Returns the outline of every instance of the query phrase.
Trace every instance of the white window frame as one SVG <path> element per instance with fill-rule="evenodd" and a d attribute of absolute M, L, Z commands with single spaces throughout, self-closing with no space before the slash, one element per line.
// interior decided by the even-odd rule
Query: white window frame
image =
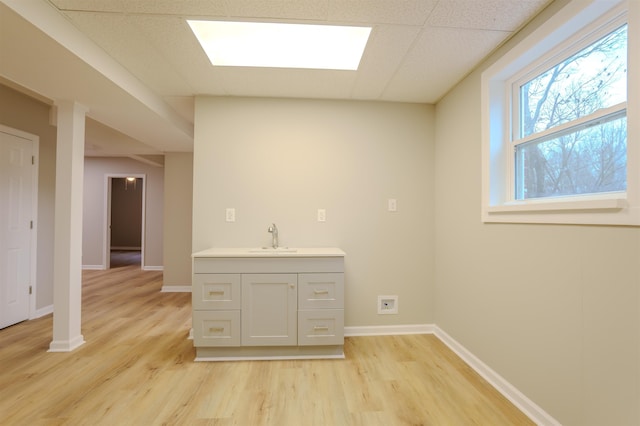
<path fill-rule="evenodd" d="M 640 57 L 631 53 L 640 51 L 640 1 L 584 0 L 573 0 L 525 38 L 483 72 L 481 80 L 482 148 L 482 222 L 588 224 L 611 225 L 640 225 L 640 80 L 638 72 L 640 68 Z M 516 200 L 514 188 L 514 159 L 511 139 L 513 128 L 511 113 L 513 84 L 517 80 L 589 33 L 602 27 L 612 28 L 628 23 L 627 105 L 627 191 L 618 192 Z"/>

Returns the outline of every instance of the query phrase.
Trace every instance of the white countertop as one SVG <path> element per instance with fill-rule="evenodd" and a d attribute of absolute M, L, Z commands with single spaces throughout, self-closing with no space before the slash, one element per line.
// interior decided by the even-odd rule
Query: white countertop
<path fill-rule="evenodd" d="M 198 252 L 192 254 L 192 257 L 196 257 L 200 258 L 207 257 L 213 258 L 224 257 L 345 257 L 345 252 L 338 248 L 332 247 L 313 248 L 283 247 L 276 249 L 269 247 L 256 247 L 252 248 L 211 248 Z"/>

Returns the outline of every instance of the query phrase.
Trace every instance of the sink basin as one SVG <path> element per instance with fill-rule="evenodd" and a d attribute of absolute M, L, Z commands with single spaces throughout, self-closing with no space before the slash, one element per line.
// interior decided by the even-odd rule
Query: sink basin
<path fill-rule="evenodd" d="M 296 253 L 297 249 L 285 247 L 271 248 L 273 247 L 260 247 L 262 248 L 249 249 L 250 254 L 251 253 Z"/>

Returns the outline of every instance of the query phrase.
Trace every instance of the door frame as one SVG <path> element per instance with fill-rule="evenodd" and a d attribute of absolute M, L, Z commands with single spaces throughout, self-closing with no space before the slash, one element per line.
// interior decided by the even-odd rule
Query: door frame
<path fill-rule="evenodd" d="M 107 173 L 105 176 L 105 191 L 104 189 L 106 211 L 104 216 L 103 231 L 103 240 L 105 244 L 103 248 L 103 265 L 105 270 L 111 269 L 110 268 L 111 231 L 110 233 L 112 198 L 112 178 L 118 178 L 134 177 L 142 179 L 142 198 L 141 243 L 141 263 L 140 267 L 144 270 L 145 262 L 145 239 L 146 217 L 146 174 L 134 173 L 127 174 L 119 173 Z"/>
<path fill-rule="evenodd" d="M 36 298 L 37 290 L 37 254 L 38 220 L 38 196 L 39 156 L 39 136 L 13 128 L 0 124 L 0 132 L 1 132 L 27 140 L 31 142 L 33 160 L 31 194 L 31 207 L 32 227 L 30 235 L 30 267 L 29 276 L 31 291 L 29 295 L 29 306 L 28 319 L 34 319 L 38 317 L 37 312 Z"/>

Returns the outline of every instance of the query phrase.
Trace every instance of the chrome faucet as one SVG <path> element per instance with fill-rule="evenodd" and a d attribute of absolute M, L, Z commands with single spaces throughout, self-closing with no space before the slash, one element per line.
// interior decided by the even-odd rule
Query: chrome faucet
<path fill-rule="evenodd" d="M 272 234 L 272 247 L 275 249 L 279 248 L 278 247 L 278 230 L 274 222 L 268 229 L 268 232 Z"/>

